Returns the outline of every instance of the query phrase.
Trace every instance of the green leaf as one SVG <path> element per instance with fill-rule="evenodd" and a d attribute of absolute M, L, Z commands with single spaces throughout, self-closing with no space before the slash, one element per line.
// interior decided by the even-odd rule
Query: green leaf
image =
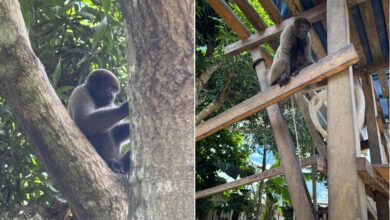
<path fill-rule="evenodd" d="M 101 0 L 103 7 L 105 12 L 110 12 L 111 5 L 111 1 L 109 0 Z"/>
<path fill-rule="evenodd" d="M 107 30 L 107 17 L 105 16 L 102 20 L 95 33 L 93 37 L 93 40 L 92 51 L 95 51 L 99 42 L 104 36 Z"/>

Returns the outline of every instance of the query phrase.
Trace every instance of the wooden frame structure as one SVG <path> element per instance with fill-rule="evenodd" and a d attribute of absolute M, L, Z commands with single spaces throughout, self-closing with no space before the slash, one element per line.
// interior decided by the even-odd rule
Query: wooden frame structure
<path fill-rule="evenodd" d="M 263 91 L 217 116 L 196 126 L 196 140 L 200 140 L 228 126 L 261 110 L 266 109 L 269 117 L 282 163 L 281 167 L 218 186 L 196 192 L 196 200 L 218 193 L 278 175 L 285 175 L 296 219 L 318 219 L 302 177 L 301 166 L 315 166 L 317 170 L 328 175 L 329 191 L 329 215 L 331 219 L 367 219 L 366 193 L 376 201 L 378 219 L 388 219 L 389 178 L 389 141 L 384 137 L 389 128 L 381 113 L 381 107 L 374 89 L 371 74 L 377 74 L 383 91 L 388 93 L 388 80 L 382 71 L 389 68 L 388 57 L 384 52 L 379 41 L 387 33 L 387 42 L 389 35 L 389 5 L 388 0 L 379 1 L 384 18 L 387 32 L 377 30 L 372 10 L 379 10 L 378 1 L 354 0 L 313 0 L 314 7 L 306 10 L 301 0 L 283 0 L 292 15 L 306 17 L 312 22 L 321 23 L 327 29 L 328 49 L 321 42 L 321 37 L 313 28 L 310 33 L 312 38 L 312 48 L 319 61 L 305 69 L 287 85 L 283 87 L 269 87 L 266 81 L 266 71 L 272 63 L 272 58 L 258 46 L 267 42 L 273 49 L 277 48 L 277 39 L 285 26 L 293 22 L 293 18 L 284 18 L 272 0 L 258 0 L 262 6 L 274 22 L 274 26 L 268 27 L 247 0 L 233 0 L 241 10 L 257 32 L 252 34 L 224 0 L 206 0 L 210 5 L 224 20 L 241 40 L 225 47 L 225 56 L 237 55 L 244 51 L 251 52 L 260 85 Z M 294 94 L 295 99 L 300 107 L 316 148 L 321 155 L 305 159 L 299 164 L 293 149 L 294 145 L 286 124 L 276 103 Z M 318 82 L 328 86 L 328 107 L 327 111 L 329 135 L 327 146 L 311 124 L 307 108 L 307 100 L 300 91 Z M 361 79 L 366 101 L 366 119 L 371 163 L 361 156 L 360 141 L 356 126 L 352 77 Z M 368 37 L 364 39 L 356 13 L 357 9 Z M 354 76 L 351 68 L 347 68 L 354 64 Z M 349 189 L 345 190 L 346 181 Z"/>

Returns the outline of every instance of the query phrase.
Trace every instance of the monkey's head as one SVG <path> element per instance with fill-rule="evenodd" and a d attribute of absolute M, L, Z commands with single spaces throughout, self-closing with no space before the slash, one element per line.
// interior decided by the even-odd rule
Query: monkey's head
<path fill-rule="evenodd" d="M 294 33 L 294 35 L 300 39 L 304 39 L 306 38 L 309 31 L 311 27 L 311 24 L 309 20 L 303 17 L 297 17 L 294 21 L 293 27 Z"/>
<path fill-rule="evenodd" d="M 120 91 L 120 85 L 119 81 L 115 75 L 110 71 L 103 69 L 98 69 L 91 72 L 86 80 L 86 86 L 91 96 L 94 100 L 95 104 L 99 106 L 103 106 L 111 104 L 114 100 L 116 96 Z"/>

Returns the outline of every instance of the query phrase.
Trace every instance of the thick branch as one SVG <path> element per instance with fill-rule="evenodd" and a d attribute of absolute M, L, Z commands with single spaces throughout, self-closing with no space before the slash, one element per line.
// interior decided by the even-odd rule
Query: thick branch
<path fill-rule="evenodd" d="M 212 113 L 220 108 L 227 98 L 228 95 L 230 90 L 230 85 L 233 74 L 234 73 L 230 72 L 224 84 L 224 86 L 220 95 L 218 99 L 212 102 L 200 112 L 196 115 L 196 124 L 200 123 L 203 119 L 207 117 Z"/>
<path fill-rule="evenodd" d="M 205 69 L 197 79 L 196 86 L 197 91 L 198 91 L 202 90 L 207 83 L 208 81 L 215 72 L 219 67 L 219 64 L 216 64 L 210 67 Z"/>
<path fill-rule="evenodd" d="M 123 187 L 115 181 L 115 177 L 72 121 L 64 107 L 51 86 L 42 64 L 32 50 L 18 2 L 17 0 L 0 1 L 0 59 L 0 94 L 8 101 L 17 120 L 39 158 L 43 163 L 51 178 L 68 201 L 71 208 L 79 219 L 125 219 L 127 215 L 126 193 Z"/>

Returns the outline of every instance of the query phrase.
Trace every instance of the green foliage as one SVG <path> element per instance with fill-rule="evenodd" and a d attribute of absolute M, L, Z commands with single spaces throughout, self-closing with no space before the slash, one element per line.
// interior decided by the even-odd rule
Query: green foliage
<path fill-rule="evenodd" d="M 47 205 L 51 204 L 55 198 L 61 199 L 60 198 L 58 191 L 54 189 L 52 182 L 48 178 L 37 158 L 33 154 L 32 150 L 26 140 L 20 132 L 17 125 L 16 120 L 5 103 L 5 100 L 0 98 L 0 176 L 3 178 L 0 178 L 0 210 L 5 208 L 10 210 L 19 208 L 30 203 L 39 203 Z"/>
<path fill-rule="evenodd" d="M 43 63 L 47 73 L 60 98 L 66 103 L 72 88 L 81 83 L 92 69 L 101 68 L 108 68 L 120 77 L 121 82 L 126 82 L 127 72 L 126 66 L 125 49 L 124 50 L 125 40 L 123 30 L 123 25 L 118 3 L 107 0 L 71 0 L 67 1 L 57 0 L 52 1 L 48 0 L 20 0 L 25 22 L 29 30 L 30 40 L 35 52 Z"/>
<path fill-rule="evenodd" d="M 118 2 L 109 0 L 19 0 L 25 23 L 28 30 L 31 43 L 34 51 L 44 65 L 48 76 L 57 94 L 65 105 L 73 88 L 82 83 L 89 72 L 94 69 L 105 68 L 114 72 L 120 79 L 122 86 L 127 83 L 127 66 L 125 54 L 125 41 L 122 18 Z M 18 209 L 23 206 L 34 204 L 50 206 L 55 201 L 64 202 L 32 150 L 26 139 L 20 131 L 17 121 L 10 111 L 6 101 L 0 98 L 0 209 Z M 125 97 L 123 90 L 118 99 L 123 101 Z"/>
<path fill-rule="evenodd" d="M 225 173 L 232 178 L 245 177 L 254 174 L 254 167 L 248 165 L 248 158 L 251 151 L 249 147 L 243 143 L 243 136 L 235 132 L 223 131 L 196 143 L 196 191 L 208 188 L 225 183 L 225 179 L 221 177 L 221 173 Z M 238 209 L 237 199 L 249 201 L 246 195 L 247 193 L 244 188 L 227 192 L 222 200 L 215 200 L 211 198 L 197 201 L 197 212 L 198 216 L 207 211 L 213 208 L 220 209 L 228 207 L 231 208 Z M 247 208 L 247 203 L 240 203 L 241 211 Z"/>

